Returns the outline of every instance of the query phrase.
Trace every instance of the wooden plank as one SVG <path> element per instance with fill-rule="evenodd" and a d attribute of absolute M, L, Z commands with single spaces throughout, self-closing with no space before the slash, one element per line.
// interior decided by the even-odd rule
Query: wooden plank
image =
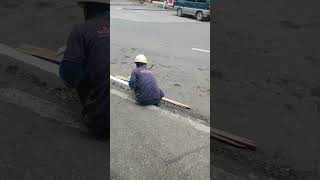
<path fill-rule="evenodd" d="M 222 136 L 220 136 L 216 134 L 211 134 L 210 137 L 211 137 L 222 142 L 235 146 L 241 148 L 245 148 L 248 147 L 244 145 L 231 140 Z"/>
<path fill-rule="evenodd" d="M 183 108 L 187 109 L 191 109 L 192 108 L 188 106 L 183 104 L 170 99 L 163 97 L 162 100 L 176 105 Z"/>
<path fill-rule="evenodd" d="M 164 101 L 175 105 L 186 109 L 190 109 L 192 108 L 186 105 L 170 99 L 163 97 L 162 100 Z M 116 77 L 122 80 L 127 81 L 128 81 L 128 78 L 122 76 L 116 75 Z"/>
<path fill-rule="evenodd" d="M 58 57 L 56 52 L 48 49 L 42 48 L 27 44 L 20 44 L 16 49 L 21 52 L 37 57 L 51 61 L 55 63 L 60 64 L 61 60 L 59 57 Z"/>
<path fill-rule="evenodd" d="M 213 128 L 211 128 L 211 132 L 213 133 L 227 137 L 231 139 L 233 139 L 242 143 L 245 143 L 254 145 L 255 143 L 251 140 L 241 137 L 235 135 L 230 133 L 228 133 L 224 131 Z"/>
<path fill-rule="evenodd" d="M 211 128 L 211 135 L 218 135 L 222 137 L 226 138 L 233 141 L 244 145 L 251 149 L 256 149 L 257 146 L 255 142 L 248 139 L 243 138 L 229 133 L 225 132 L 224 131 L 213 128 Z"/>

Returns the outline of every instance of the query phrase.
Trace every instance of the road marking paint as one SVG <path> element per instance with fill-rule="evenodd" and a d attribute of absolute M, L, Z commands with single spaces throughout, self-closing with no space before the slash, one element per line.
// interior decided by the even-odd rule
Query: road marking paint
<path fill-rule="evenodd" d="M 25 53 L 20 52 L 13 48 L 4 44 L 0 44 L 0 54 L 2 54 L 10 57 L 23 62 L 39 68 L 43 70 L 54 74 L 58 76 L 59 72 L 58 70 L 59 66 L 55 64 L 42 60 L 33 56 L 24 54 Z"/>
<path fill-rule="evenodd" d="M 204 52 L 211 53 L 209 52 L 211 51 L 202 49 L 196 48 L 192 48 L 192 50 Z"/>
<path fill-rule="evenodd" d="M 179 115 L 180 114 L 175 114 L 167 110 L 163 109 L 159 107 L 153 106 L 146 106 L 146 108 L 160 112 L 163 115 L 161 116 L 171 117 L 171 118 L 181 122 L 189 124 L 189 125 L 198 130 L 206 133 L 210 133 L 210 127 L 197 122 L 200 122 L 201 120 L 193 118 L 193 119 Z M 110 93 L 119 97 L 123 99 L 125 99 L 131 102 L 136 103 L 136 101 L 129 95 L 114 89 L 112 89 L 111 88 Z"/>
<path fill-rule="evenodd" d="M 120 79 L 114 76 L 110 75 L 110 79 L 118 82 L 125 85 L 129 86 L 129 83 L 126 81 Z"/>

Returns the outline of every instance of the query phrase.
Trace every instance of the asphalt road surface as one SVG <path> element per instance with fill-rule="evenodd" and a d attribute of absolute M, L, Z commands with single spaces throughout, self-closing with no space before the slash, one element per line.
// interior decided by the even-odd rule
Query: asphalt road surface
<path fill-rule="evenodd" d="M 8 125 L 6 121 L 2 121 L 8 130 L 3 132 L 5 137 L 11 137 L 13 132 L 20 132 L 28 134 L 37 134 L 41 139 L 28 140 L 23 135 L 19 140 L 12 138 L 12 143 L 18 143 L 20 148 L 15 149 L 17 156 L 8 155 L 3 157 L 4 166 L 10 167 L 9 171 L 3 174 L 4 177 L 15 177 L 13 172 L 21 172 L 17 179 L 24 177 L 35 179 L 39 178 L 50 179 L 56 178 L 63 179 L 104 179 L 108 177 L 107 166 L 109 161 L 107 158 L 109 153 L 106 144 L 85 138 L 78 133 L 79 108 L 77 104 L 72 102 L 66 92 L 58 93 L 64 90 L 60 80 L 56 78 L 58 67 L 35 58 L 25 55 L 16 51 L 4 44 L 0 44 L 0 52 L 7 56 L 1 56 L 3 66 L 3 86 L 0 90 L 0 101 L 10 109 L 1 116 L 6 117 L 13 123 Z M 111 101 L 112 110 L 111 119 L 112 130 L 110 143 L 111 147 L 111 178 L 116 179 L 170 179 L 209 179 L 210 166 L 209 159 L 210 155 L 209 128 L 202 124 L 197 123 L 195 119 L 183 117 L 160 108 L 142 108 L 135 104 L 133 99 L 115 86 L 112 90 Z M 42 123 L 25 129 L 19 129 L 19 121 L 26 123 Z M 8 145 L 3 149 L 4 154 L 12 152 L 11 146 L 4 137 L 3 143 Z M 28 171 L 23 170 L 25 164 L 32 160 L 37 166 L 30 166 Z M 42 148 L 38 153 L 33 143 L 40 144 Z M 38 166 L 44 166 L 45 171 L 36 170 Z M 20 115 L 16 112 L 21 110 L 27 112 Z M 38 68 L 33 68 L 23 64 L 24 62 Z M 52 141 L 61 143 L 54 149 L 55 145 Z M 16 123 L 12 119 L 17 119 L 24 116 Z M 23 147 L 24 153 L 18 153 Z M 54 128 L 60 128 L 63 133 Z M 14 161 L 16 166 L 10 166 Z M 74 168 L 72 163 L 78 163 Z M 64 138 L 63 142 L 58 138 Z M 47 158 L 49 152 L 51 158 Z M 47 149 L 48 153 L 42 152 Z M 63 162 L 61 159 L 66 156 Z M 96 164 L 92 164 L 95 160 Z"/>
<path fill-rule="evenodd" d="M 168 11 L 157 8 L 139 5 L 128 1 L 110 1 L 116 5 L 111 5 L 111 74 L 118 75 L 129 76 L 132 70 L 135 66 L 133 62 L 135 56 L 140 53 L 145 54 L 151 64 L 155 64 L 152 70 L 155 74 L 160 86 L 163 90 L 166 97 L 191 106 L 193 110 L 205 116 L 209 119 L 210 97 L 210 53 L 200 50 L 210 50 L 210 22 L 199 22 L 194 19 L 185 17 L 177 17 L 174 11 Z M 201 49 L 196 51 L 192 48 Z"/>
<path fill-rule="evenodd" d="M 202 127 L 197 127 L 193 124 L 189 122 L 190 120 L 173 113 L 154 107 L 141 107 L 136 104 L 134 100 L 130 98 L 125 94 L 115 89 L 111 89 L 111 100 L 113 108 L 111 112 L 111 177 L 117 179 L 173 179 L 209 179 L 210 170 L 209 165 L 210 149 L 209 134 L 209 130 L 206 126 Z"/>
<path fill-rule="evenodd" d="M 0 105 L 7 109 L 1 113 L 3 133 L 3 167 L 10 169 L 2 176 L 7 177 L 14 177 L 13 172 L 20 172 L 18 178 L 24 177 L 36 179 L 42 177 L 49 179 L 55 177 L 60 177 L 59 179 L 77 179 L 81 176 L 85 179 L 103 179 L 109 176 L 107 170 L 109 164 L 107 144 L 93 140 L 79 134 L 79 108 L 76 102 L 72 103 L 69 101 L 70 97 L 55 92 L 63 87 L 57 76 L 57 71 L 49 72 L 53 69 L 56 69 L 56 65 L 47 63 L 36 63 L 44 61 L 20 53 L 2 45 L 0 52 L 8 56 L 1 56 L 2 78 L 0 92 Z M 111 137 L 110 141 L 111 173 L 111 179 L 209 179 L 210 165 L 209 160 L 210 154 L 209 127 L 199 123 L 195 119 L 187 118 L 160 108 L 152 107 L 139 107 L 130 95 L 116 88 L 111 88 L 111 95 Z M 22 169 L 32 160 L 34 166 L 30 166 L 29 171 Z M 46 174 L 38 170 L 38 166 L 46 170 Z M 58 166 L 61 162 L 63 158 L 63 165 Z M 31 62 L 32 66 L 24 64 Z M 78 163 L 74 168 L 72 163 Z M 18 155 L 10 155 L 14 152 Z M 48 68 L 51 64 L 52 68 Z"/>
<path fill-rule="evenodd" d="M 70 92 L 66 90 L 57 76 L 57 67 L 17 52 L 6 45 L 14 46 L 24 42 L 56 50 L 64 44 L 73 24 L 81 22 L 82 16 L 81 11 L 74 3 L 57 0 L 48 2 L 32 1 L 28 2 L 16 1 L 4 1 L 0 3 L 2 18 L 6 24 L 0 31 L 1 44 L 0 48 L 1 60 L 0 107 L 5 110 L 0 113 L 2 142 L 0 165 L 2 179 L 105 179 L 109 176 L 108 169 L 108 149 L 105 143 L 96 141 L 79 134 L 78 129 L 80 107 Z M 209 53 L 191 48 L 209 49 L 209 22 L 199 22 L 190 18 L 177 18 L 172 11 L 159 11 L 159 9 L 146 7 L 138 5 L 128 5 L 129 1 L 117 2 L 119 5 L 112 5 L 112 49 L 111 72 L 120 75 L 126 75 L 131 72 L 133 66 L 132 61 L 134 56 L 139 52 L 145 53 L 151 62 L 155 64 L 154 71 L 167 97 L 187 104 L 204 116 L 209 116 Z M 113 94 L 111 94 L 111 119 L 112 131 L 110 143 L 111 147 L 111 178 L 116 179 L 149 179 L 154 176 L 158 179 L 208 179 L 210 170 L 209 159 L 209 132 L 208 127 L 198 122 L 196 118 L 183 116 L 173 113 L 161 108 L 143 108 L 136 105 L 130 95 L 115 85 L 111 85 Z M 211 167 L 219 176 L 230 177 L 234 176 L 220 169 Z M 177 33 L 176 29 L 184 30 Z M 127 16 L 127 12 L 133 16 Z"/>
<path fill-rule="evenodd" d="M 312 0 L 305 3 L 295 0 L 273 1 L 225 1 L 215 1 L 215 52 L 213 57 L 215 61 L 214 66 L 215 70 L 214 84 L 215 100 L 211 102 L 215 108 L 214 115 L 215 119 L 213 123 L 216 127 L 256 141 L 264 157 L 277 165 L 270 167 L 262 167 L 261 172 L 278 179 L 319 179 L 320 169 L 319 153 L 320 145 L 318 141 L 320 135 L 319 126 L 319 118 L 320 114 L 319 107 L 319 51 L 317 47 L 319 40 L 317 34 L 319 30 L 319 4 L 317 0 Z M 239 164 L 253 164 L 252 169 L 257 169 L 262 163 L 246 162 L 242 163 L 238 160 Z M 216 158 L 216 165 L 221 166 L 227 162 L 225 158 Z M 305 174 L 296 175 L 294 169 L 302 170 Z M 250 154 L 249 159 L 255 157 L 258 153 Z M 237 171 L 237 165 L 233 164 L 233 172 Z M 276 173 L 274 169 L 284 169 Z M 235 157 L 239 159 L 240 155 L 235 153 Z M 222 154 L 218 151 L 214 155 Z M 266 173 L 272 168 L 272 172 Z"/>
<path fill-rule="evenodd" d="M 109 152 L 106 142 L 97 141 L 80 134 L 78 129 L 79 115 L 77 112 L 80 110 L 77 103 L 72 103 L 61 96 L 58 96 L 54 91 L 64 87 L 55 75 L 26 64 L 16 59 L 1 54 L 0 75 L 0 141 L 1 145 L 0 152 L 0 179 L 8 179 L 12 180 L 27 179 L 51 180 L 54 179 L 72 179 L 76 180 L 81 179 L 106 179 L 109 175 Z"/>
<path fill-rule="evenodd" d="M 199 114 L 209 117 L 209 77 L 209 70 L 210 58 L 209 53 L 192 50 L 192 48 L 198 48 L 209 49 L 209 22 L 199 22 L 193 19 L 176 17 L 174 11 L 164 11 L 158 8 L 149 7 L 126 1 L 112 1 L 111 12 L 111 62 L 110 70 L 112 75 L 129 76 L 134 66 L 133 60 L 137 54 L 142 53 L 146 55 L 151 64 L 155 64 L 153 70 L 163 91 L 167 97 L 191 106 Z M 116 179 L 209 179 L 210 165 L 209 159 L 210 155 L 210 148 L 209 127 L 196 123 L 197 119 L 191 118 L 186 118 L 160 108 L 147 108 L 137 106 L 131 94 L 121 88 L 113 84 L 118 82 L 112 82 L 111 87 L 111 176 Z M 231 176 L 226 173 L 221 173 L 225 176 Z M 199 126 L 204 128 L 196 128 Z"/>

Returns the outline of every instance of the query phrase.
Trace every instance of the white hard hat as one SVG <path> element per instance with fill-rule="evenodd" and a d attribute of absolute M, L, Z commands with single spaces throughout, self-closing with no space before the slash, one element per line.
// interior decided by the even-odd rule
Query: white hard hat
<path fill-rule="evenodd" d="M 148 62 L 147 63 L 147 58 L 142 54 L 140 54 L 135 57 L 135 61 L 133 62 L 138 63 L 143 63 L 147 64 Z"/>
<path fill-rule="evenodd" d="M 110 0 L 78 0 L 77 2 L 78 4 L 89 3 L 97 3 L 106 4 L 110 4 Z"/>

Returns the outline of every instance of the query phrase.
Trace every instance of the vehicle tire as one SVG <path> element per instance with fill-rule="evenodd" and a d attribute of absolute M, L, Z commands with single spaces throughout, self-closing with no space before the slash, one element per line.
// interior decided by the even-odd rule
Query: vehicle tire
<path fill-rule="evenodd" d="M 198 21 L 202 21 L 203 19 L 203 13 L 200 11 L 199 10 L 196 14 L 196 18 Z"/>
<path fill-rule="evenodd" d="M 183 15 L 182 9 L 180 8 L 178 8 L 177 11 L 177 16 L 182 17 Z"/>

